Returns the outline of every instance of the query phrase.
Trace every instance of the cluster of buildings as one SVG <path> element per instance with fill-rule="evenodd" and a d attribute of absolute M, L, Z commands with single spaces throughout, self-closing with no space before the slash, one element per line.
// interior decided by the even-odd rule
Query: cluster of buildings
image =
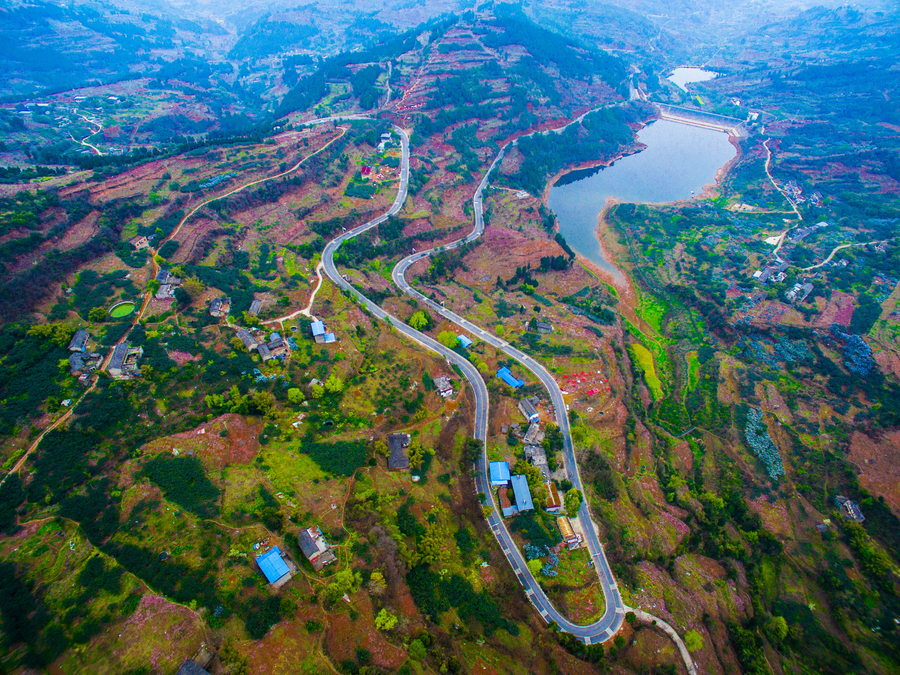
<path fill-rule="evenodd" d="M 83 382 L 87 380 L 91 374 L 98 368 L 102 361 L 101 353 L 89 351 L 90 339 L 90 333 L 85 329 L 78 329 L 70 341 L 68 348 L 70 354 L 69 359 L 70 371 L 73 376 L 78 376 L 79 381 Z"/>
<path fill-rule="evenodd" d="M 796 204 L 801 204 L 807 200 L 803 195 L 802 188 L 793 180 L 789 180 L 785 186 L 785 190 Z M 823 202 L 823 196 L 816 190 L 809 198 L 809 200 L 813 206 L 820 207 Z"/>
<path fill-rule="evenodd" d="M 753 279 L 762 284 L 772 281 L 779 283 L 783 281 L 786 277 L 786 271 L 790 266 L 789 262 L 781 261 L 777 261 L 760 270 L 756 270 L 753 274 Z"/>
<path fill-rule="evenodd" d="M 244 347 L 251 353 L 255 350 L 259 353 L 263 363 L 274 358 L 283 358 L 288 352 L 289 345 L 292 349 L 298 347 L 289 336 L 286 341 L 278 332 L 272 332 L 267 339 L 263 333 L 262 339 L 258 339 L 256 335 L 247 328 L 242 328 L 237 331 L 237 336 L 241 341 Z"/>
<path fill-rule="evenodd" d="M 174 299 L 175 289 L 181 285 L 182 279 L 174 275 L 169 271 L 164 269 L 160 269 L 156 276 L 156 280 L 161 284 L 154 297 L 158 300 L 163 300 Z"/>

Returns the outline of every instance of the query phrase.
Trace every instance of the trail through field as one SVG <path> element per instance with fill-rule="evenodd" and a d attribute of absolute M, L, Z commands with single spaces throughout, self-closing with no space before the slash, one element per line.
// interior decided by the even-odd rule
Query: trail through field
<path fill-rule="evenodd" d="M 763 144 L 767 152 L 767 158 L 765 164 L 765 171 L 771 183 L 791 205 L 793 211 L 801 222 L 803 218 L 799 211 L 795 202 L 788 196 L 786 192 L 779 187 L 773 177 L 770 171 L 770 167 L 772 158 L 772 152 L 768 145 L 770 139 L 766 139 Z"/>

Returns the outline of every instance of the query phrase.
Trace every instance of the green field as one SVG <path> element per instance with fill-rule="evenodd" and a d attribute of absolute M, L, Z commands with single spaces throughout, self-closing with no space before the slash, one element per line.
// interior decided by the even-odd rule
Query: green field
<path fill-rule="evenodd" d="M 700 365 L 697 351 L 693 351 L 686 354 L 686 359 L 688 368 L 687 379 L 688 390 L 693 390 L 699 382 L 699 373 Z"/>
<path fill-rule="evenodd" d="M 645 380 L 655 400 L 659 400 L 664 397 L 664 393 L 661 382 L 657 374 L 654 359 L 652 353 L 645 347 L 638 343 L 636 343 L 628 346 L 631 353 L 643 372 Z"/>

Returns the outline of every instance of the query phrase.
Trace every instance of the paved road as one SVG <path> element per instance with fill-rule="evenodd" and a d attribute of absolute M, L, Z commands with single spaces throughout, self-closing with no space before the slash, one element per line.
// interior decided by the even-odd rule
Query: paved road
<path fill-rule="evenodd" d="M 574 624 L 564 617 L 553 607 L 525 564 L 494 504 L 490 524 L 520 581 L 526 588 L 526 593 L 546 621 L 555 621 L 561 629 L 574 634 L 589 644 L 602 642 L 612 637 L 622 624 L 626 610 L 614 578 L 593 525 L 586 501 L 578 512 L 587 545 L 599 577 L 605 598 L 605 612 L 597 622 L 585 626 Z M 555 379 L 541 364 L 508 343 L 419 293 L 406 281 L 406 272 L 412 264 L 433 254 L 437 248 L 412 254 L 400 261 L 392 271 L 392 279 L 397 286 L 446 319 L 465 329 L 475 337 L 501 350 L 535 375 L 548 391 L 564 441 L 565 466 L 573 486 L 584 491 L 575 456 L 564 399 Z M 459 241 L 443 246 L 439 250 L 450 250 L 477 239 L 484 232 L 483 203 L 483 191 L 488 184 L 491 172 L 506 152 L 504 147 L 485 174 L 474 195 L 475 227 L 471 233 Z M 486 458 L 482 457 L 479 468 L 481 474 L 477 480 L 478 490 L 492 496 L 488 480 Z M 479 376 L 478 385 L 484 386 Z"/>
<path fill-rule="evenodd" d="M 557 623 L 561 629 L 576 635 L 589 645 L 610 639 L 618 631 L 626 611 L 614 579 L 592 524 L 586 503 L 582 507 L 579 516 L 583 524 L 587 544 L 603 587 L 606 603 L 604 615 L 597 622 L 584 626 L 574 624 L 559 613 L 551 603 L 530 571 L 507 529 L 494 501 L 489 485 L 485 447 L 478 464 L 477 490 L 489 496 L 493 511 L 488 522 L 527 595 L 545 621 Z M 399 211 L 406 198 L 409 172 L 409 138 L 403 130 L 393 127 L 401 139 L 402 153 L 399 191 L 391 208 L 381 216 L 342 234 L 327 244 L 322 257 L 325 274 L 340 288 L 350 293 L 374 316 L 389 323 L 402 334 L 441 355 L 450 363 L 458 366 L 474 389 L 476 402 L 475 437 L 485 443 L 487 435 L 488 409 L 488 392 L 482 377 L 472 363 L 433 339 L 414 329 L 389 314 L 354 288 L 340 275 L 334 262 L 334 255 L 342 243 L 380 224 Z M 419 298 L 426 306 L 470 332 L 476 337 L 496 346 L 528 368 L 545 385 L 553 401 L 564 440 L 565 462 L 573 485 L 582 489 L 562 395 L 552 376 L 530 357 L 463 318 L 443 308 L 415 291 L 405 280 L 405 272 L 411 264 L 433 253 L 426 251 L 409 256 L 398 264 L 392 272 L 393 280 L 402 290 Z M 462 239 L 441 249 L 446 250 L 463 245 L 479 237 L 484 230 L 482 194 L 488 183 L 491 171 L 504 155 L 502 151 L 492 164 L 479 185 L 473 200 L 475 208 L 475 230 Z"/>

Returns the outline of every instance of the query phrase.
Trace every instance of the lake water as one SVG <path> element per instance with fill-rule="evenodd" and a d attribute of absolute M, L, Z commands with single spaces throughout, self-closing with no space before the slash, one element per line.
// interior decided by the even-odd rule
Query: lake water
<path fill-rule="evenodd" d="M 596 234 L 598 218 L 608 198 L 631 203 L 664 203 L 688 199 L 700 193 L 704 186 L 714 182 L 717 171 L 733 158 L 737 152 L 725 133 L 660 119 L 643 128 L 638 135 L 638 140 L 647 146 L 643 151 L 621 159 L 608 167 L 571 172 L 561 177 L 551 189 L 548 202 L 557 217 L 560 231 L 572 249 L 605 270 L 617 275 L 618 271 L 604 260 Z"/>
<path fill-rule="evenodd" d="M 682 67 L 675 69 L 668 79 L 683 90 L 687 92 L 686 85 L 692 82 L 706 81 L 716 77 L 717 73 L 699 68 L 689 67 Z"/>

